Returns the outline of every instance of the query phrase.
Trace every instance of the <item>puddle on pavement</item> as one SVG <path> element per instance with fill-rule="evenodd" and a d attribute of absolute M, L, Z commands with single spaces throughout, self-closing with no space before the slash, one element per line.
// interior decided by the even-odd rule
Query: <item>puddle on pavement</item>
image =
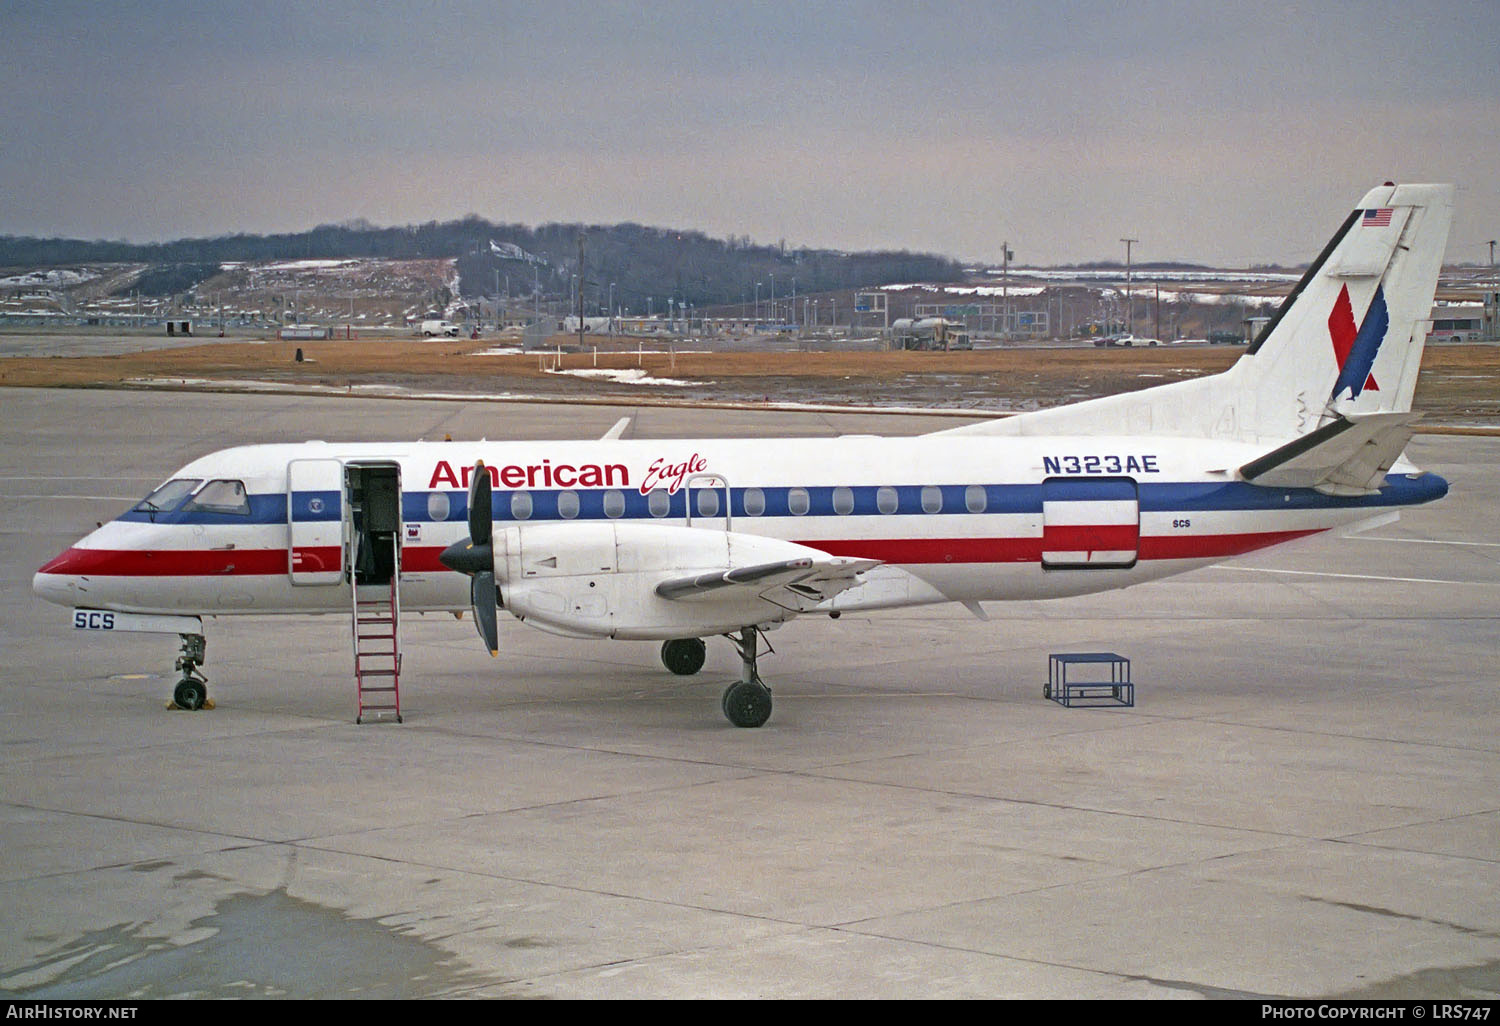
<path fill-rule="evenodd" d="M 352 918 L 337 910 L 293 898 L 281 890 L 262 895 L 238 895 L 225 899 L 212 915 L 193 921 L 192 930 L 203 938 L 182 945 L 146 934 L 142 924 L 122 924 L 87 933 L 46 953 L 32 965 L 0 970 L 0 992 L 11 998 L 83 1000 L 189 998 L 340 998 L 405 999 L 450 996 L 497 980 L 477 972 L 452 955 L 375 921 Z"/>

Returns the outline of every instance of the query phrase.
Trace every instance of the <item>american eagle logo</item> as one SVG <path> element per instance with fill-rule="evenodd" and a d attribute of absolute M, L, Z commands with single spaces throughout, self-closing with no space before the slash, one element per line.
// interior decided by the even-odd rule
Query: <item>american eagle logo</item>
<path fill-rule="evenodd" d="M 1347 284 L 1341 290 L 1330 315 L 1328 323 L 1333 350 L 1340 372 L 1331 395 L 1334 400 L 1341 398 L 1346 389 L 1351 398 L 1358 398 L 1363 390 L 1380 391 L 1371 370 L 1389 326 L 1389 316 L 1382 287 L 1378 286 L 1362 324 L 1356 326 Z"/>

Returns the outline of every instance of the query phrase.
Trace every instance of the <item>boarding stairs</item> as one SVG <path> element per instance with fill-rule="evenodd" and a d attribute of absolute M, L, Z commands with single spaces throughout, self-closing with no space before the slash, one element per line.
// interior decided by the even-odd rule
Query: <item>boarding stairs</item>
<path fill-rule="evenodd" d="M 401 723 L 399 682 L 402 657 L 400 646 L 400 577 L 398 560 L 388 585 L 352 585 L 352 637 L 358 700 L 357 724 L 361 723 L 367 714 L 393 714 L 396 722 Z"/>

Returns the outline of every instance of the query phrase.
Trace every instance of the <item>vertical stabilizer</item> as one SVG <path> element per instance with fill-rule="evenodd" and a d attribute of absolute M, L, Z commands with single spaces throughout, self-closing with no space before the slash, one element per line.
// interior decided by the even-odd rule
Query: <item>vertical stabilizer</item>
<path fill-rule="evenodd" d="M 1342 415 L 1410 411 L 1452 213 L 1453 187 L 1444 185 L 1387 185 L 1371 190 L 1351 214 L 1319 262 L 1314 264 L 1240 363 L 1230 370 L 1243 390 L 1254 389 L 1258 435 L 1300 435 Z"/>

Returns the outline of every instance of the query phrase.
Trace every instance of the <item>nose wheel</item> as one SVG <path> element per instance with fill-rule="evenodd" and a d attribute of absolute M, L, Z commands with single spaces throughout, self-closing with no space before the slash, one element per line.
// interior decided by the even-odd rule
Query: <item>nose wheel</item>
<path fill-rule="evenodd" d="M 207 679 L 197 669 L 206 659 L 206 638 L 200 634 L 182 634 L 181 652 L 174 667 L 184 675 L 173 690 L 173 702 L 176 707 L 185 710 L 195 711 L 203 708 L 208 702 Z"/>

